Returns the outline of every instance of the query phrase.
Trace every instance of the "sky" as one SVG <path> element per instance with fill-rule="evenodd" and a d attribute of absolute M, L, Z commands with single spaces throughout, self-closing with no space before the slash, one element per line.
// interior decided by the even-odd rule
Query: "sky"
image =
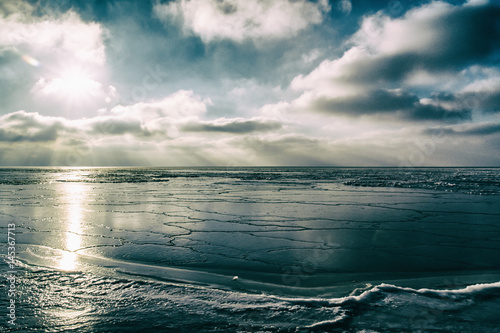
<path fill-rule="evenodd" d="M 0 166 L 392 166 L 401 167 L 438 166 L 500 166 L 500 3 L 496 0 L 443 1 L 295 0 L 89 0 L 0 0 Z"/>

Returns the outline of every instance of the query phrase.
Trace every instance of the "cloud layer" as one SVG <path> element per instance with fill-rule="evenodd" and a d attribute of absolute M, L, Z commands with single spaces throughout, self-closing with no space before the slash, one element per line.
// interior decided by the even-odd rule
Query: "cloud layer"
<path fill-rule="evenodd" d="M 402 3 L 396 8 L 384 2 L 369 2 L 293 0 L 188 0 L 130 2 L 114 1 L 90 3 L 85 1 L 61 2 L 47 0 L 35 2 L 7 0 L 0 3 L 0 165 L 338 165 L 347 166 L 500 165 L 500 43 L 500 6 L 494 1 L 435 1 Z"/>
<path fill-rule="evenodd" d="M 73 12 L 69 12 L 55 19 L 49 19 L 46 17 L 39 18 L 31 15 L 29 13 L 17 13 L 4 17 L 0 17 L 0 46 L 7 46 L 11 48 L 17 48 L 42 55 L 73 57 L 82 61 L 102 65 L 105 61 L 105 49 L 103 41 L 103 36 L 104 32 L 101 26 L 95 23 L 86 23 L 82 21 L 78 15 Z"/>
<path fill-rule="evenodd" d="M 237 42 L 241 42 L 247 39 L 270 39 L 289 38 L 295 35 L 300 31 L 312 25 L 322 23 L 323 15 L 328 12 L 330 8 L 327 1 L 321 0 L 317 3 L 310 2 L 305 0 L 292 1 L 284 0 L 256 0 L 252 1 L 240 0 L 190 0 L 177 0 L 166 4 L 156 4 L 155 9 L 156 16 L 165 21 L 176 20 L 180 22 L 185 30 L 198 36 L 205 42 L 223 39 L 229 39 Z"/>

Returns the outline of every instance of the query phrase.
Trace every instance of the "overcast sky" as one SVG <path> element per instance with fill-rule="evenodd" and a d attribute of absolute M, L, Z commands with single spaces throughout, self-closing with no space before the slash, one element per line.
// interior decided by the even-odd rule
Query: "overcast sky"
<path fill-rule="evenodd" d="M 500 3 L 495 0 L 446 1 L 292 0 L 186 0 L 160 1 L 138 0 L 46 1 L 0 0 L 0 166 L 43 166 L 157 166 L 322 165 L 345 166 L 500 166 Z"/>

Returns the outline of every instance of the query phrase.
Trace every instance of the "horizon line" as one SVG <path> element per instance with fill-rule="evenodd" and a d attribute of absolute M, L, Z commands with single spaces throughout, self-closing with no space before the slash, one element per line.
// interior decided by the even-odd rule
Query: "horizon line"
<path fill-rule="evenodd" d="M 175 169 L 184 168 L 260 168 L 393 168 L 404 169 L 427 168 L 500 168 L 500 166 L 459 166 L 461 165 L 453 166 L 354 166 L 317 165 L 272 165 L 268 166 L 264 165 L 257 166 L 253 165 L 241 165 L 235 166 L 213 165 L 187 166 L 114 166 L 75 166 L 55 165 L 51 166 L 49 165 L 45 166 L 41 165 L 34 166 L 22 165 L 16 165 L 14 166 L 0 166 L 0 169 L 17 168 L 66 168 L 70 169 L 101 168 L 177 168 Z"/>

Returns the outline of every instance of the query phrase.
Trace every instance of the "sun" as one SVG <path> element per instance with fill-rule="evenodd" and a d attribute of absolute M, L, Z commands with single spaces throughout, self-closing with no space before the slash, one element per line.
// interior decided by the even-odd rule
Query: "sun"
<path fill-rule="evenodd" d="M 60 110 L 75 118 L 88 116 L 90 114 L 114 106 L 118 99 L 118 94 L 115 87 L 109 84 L 110 80 L 109 73 L 106 68 L 85 63 L 68 61 L 64 63 L 51 64 L 50 66 L 41 66 L 40 75 L 37 82 L 33 86 L 30 91 L 33 95 L 43 106 L 46 110 Z"/>
<path fill-rule="evenodd" d="M 96 94 L 100 91 L 101 87 L 100 83 L 91 78 L 90 73 L 85 72 L 82 68 L 75 67 L 64 70 L 59 78 L 54 79 L 59 94 L 70 100 L 77 100 L 86 98 Z"/>
<path fill-rule="evenodd" d="M 52 96 L 72 104 L 87 101 L 101 94 L 102 84 L 94 78 L 96 75 L 83 67 L 75 66 L 63 68 L 55 73 L 52 78 L 42 78 L 37 84 L 38 90 L 47 96 Z"/>

